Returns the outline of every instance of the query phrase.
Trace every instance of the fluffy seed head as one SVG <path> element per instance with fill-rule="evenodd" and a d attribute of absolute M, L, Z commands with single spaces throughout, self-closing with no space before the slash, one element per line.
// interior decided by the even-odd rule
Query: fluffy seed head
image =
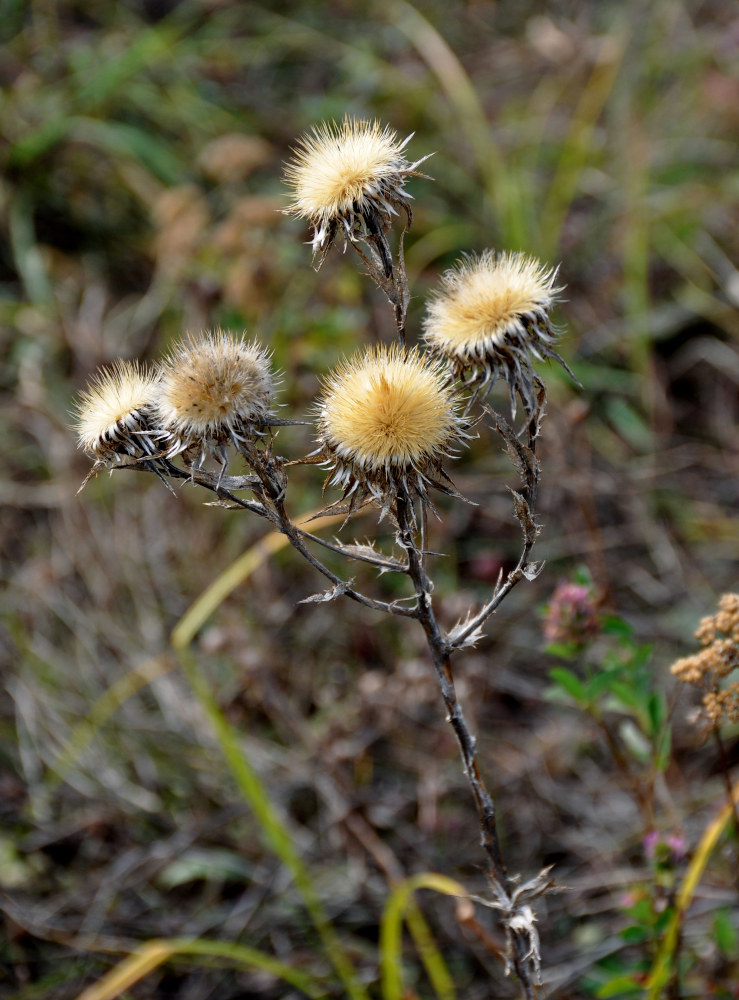
<path fill-rule="evenodd" d="M 355 239 L 355 227 L 358 223 L 362 230 L 388 227 L 401 206 L 408 211 L 411 197 L 403 188 L 408 176 L 420 176 L 416 169 L 427 157 L 411 164 L 402 153 L 411 136 L 400 142 L 395 131 L 374 121 L 360 120 L 346 116 L 341 125 L 334 122 L 320 124 L 300 140 L 292 161 L 286 165 L 285 180 L 293 192 L 293 201 L 285 212 L 307 219 L 314 228 L 313 245 L 314 253 L 327 249 L 342 224 L 348 239 Z"/>
<path fill-rule="evenodd" d="M 517 387 L 527 408 L 533 409 L 535 376 L 531 368 L 531 357 L 560 359 L 550 346 L 557 337 L 548 314 L 563 289 L 555 286 L 557 269 L 549 269 L 534 258 L 521 253 L 501 254 L 486 251 L 481 256 L 463 261 L 443 275 L 438 289 L 430 298 L 424 323 L 424 337 L 431 350 L 449 361 L 456 375 L 472 382 L 487 382 L 501 374 L 508 381 L 512 392 Z"/>
<path fill-rule="evenodd" d="M 268 352 L 256 342 L 247 342 L 243 337 L 235 338 L 221 330 L 190 337 L 175 346 L 161 365 L 161 383 L 157 401 L 158 419 L 170 442 L 169 454 L 174 455 L 193 445 L 221 445 L 230 440 L 237 442 L 253 434 L 268 418 L 274 385 L 270 370 Z"/>
<path fill-rule="evenodd" d="M 461 419 L 458 415 L 452 387 L 442 365 L 430 361 L 416 350 L 407 351 L 395 344 L 365 350 L 340 364 L 326 379 L 319 402 L 318 429 L 324 455 L 334 471 L 331 482 L 343 486 L 347 492 L 368 492 L 383 501 L 403 490 L 409 495 L 425 496 L 425 484 L 441 473 L 441 460 L 460 436 L 464 436 Z"/>
<path fill-rule="evenodd" d="M 107 369 L 100 370 L 81 393 L 75 405 L 75 423 L 80 447 L 96 460 L 96 466 L 120 460 L 123 455 L 138 456 L 153 452 L 150 434 L 152 414 L 158 386 L 158 377 L 135 361 L 119 360 Z"/>

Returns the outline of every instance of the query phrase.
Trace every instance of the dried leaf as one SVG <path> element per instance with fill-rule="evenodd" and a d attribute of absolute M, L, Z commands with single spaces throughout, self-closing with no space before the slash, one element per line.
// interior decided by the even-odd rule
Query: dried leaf
<path fill-rule="evenodd" d="M 314 603 L 329 603 L 344 595 L 351 586 L 351 582 L 338 582 L 332 589 L 312 595 L 298 602 L 299 604 Z"/>
<path fill-rule="evenodd" d="M 406 563 L 396 558 L 377 551 L 372 544 L 362 544 L 358 543 L 350 544 L 343 544 L 336 542 L 341 545 L 342 553 L 348 557 L 358 559 L 372 564 L 388 570 L 395 570 L 403 573 L 407 567 Z"/>
<path fill-rule="evenodd" d="M 509 487 L 509 490 L 513 498 L 515 515 L 521 525 L 526 544 L 530 546 L 534 543 L 540 531 L 539 527 L 532 518 L 529 506 L 525 498 L 519 493 Z"/>
<path fill-rule="evenodd" d="M 475 627 L 468 635 L 461 638 L 466 628 L 468 628 L 472 617 L 468 615 L 466 619 L 458 621 L 447 634 L 447 643 L 450 648 L 462 649 L 475 646 L 485 635 L 482 625 Z"/>
<path fill-rule="evenodd" d="M 495 411 L 487 407 L 495 423 L 495 428 L 503 439 L 507 455 L 519 473 L 526 487 L 530 489 L 533 483 L 537 481 L 539 473 L 539 464 L 534 453 L 528 446 L 524 445 L 505 419 Z"/>
<path fill-rule="evenodd" d="M 543 569 L 545 564 L 543 560 L 537 563 L 534 562 L 526 564 L 522 569 L 523 574 L 527 580 L 532 581 L 536 579 Z"/>

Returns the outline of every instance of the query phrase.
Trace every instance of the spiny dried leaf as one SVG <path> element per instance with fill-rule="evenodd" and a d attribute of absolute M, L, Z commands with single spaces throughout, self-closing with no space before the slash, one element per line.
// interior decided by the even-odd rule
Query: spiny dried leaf
<path fill-rule="evenodd" d="M 405 562 L 393 557 L 377 551 L 372 543 L 366 544 L 354 543 L 354 544 L 341 544 L 342 552 L 349 558 L 355 558 L 378 566 L 387 570 L 395 570 L 401 572 L 405 572 L 407 565 Z"/>
<path fill-rule="evenodd" d="M 519 473 L 525 485 L 530 488 L 531 484 L 538 478 L 539 470 L 539 463 L 531 448 L 523 444 L 511 427 L 500 414 L 488 407 L 489 411 L 495 422 L 495 428 L 503 439 L 506 453 L 514 466 Z"/>
<path fill-rule="evenodd" d="M 543 569 L 545 565 L 545 561 L 543 560 L 539 562 L 527 563 L 522 569 L 523 574 L 527 580 L 532 581 L 536 579 Z"/>
<path fill-rule="evenodd" d="M 208 472 L 204 470 L 198 470 L 192 473 L 192 477 L 196 483 L 205 483 L 232 492 L 248 489 L 261 488 L 261 482 L 256 475 L 244 475 L 240 476 L 220 475 Z"/>
<path fill-rule="evenodd" d="M 551 874 L 554 869 L 554 865 L 549 865 L 544 868 L 534 877 L 515 889 L 512 894 L 512 899 L 515 903 L 525 899 L 533 899 L 543 894 L 549 890 L 557 887 L 554 877 Z"/>
<path fill-rule="evenodd" d="M 521 526 L 526 544 L 530 546 L 533 545 L 539 533 L 540 528 L 532 518 L 529 506 L 525 498 L 519 493 L 509 487 L 509 491 L 513 497 L 515 514 Z"/>
<path fill-rule="evenodd" d="M 375 509 L 380 506 L 374 498 L 366 498 L 360 502 L 357 501 L 356 494 L 354 494 L 351 501 L 339 500 L 312 515 L 305 523 L 321 518 L 337 515 L 346 515 L 347 517 L 366 509 Z"/>
<path fill-rule="evenodd" d="M 482 624 L 476 627 L 467 635 L 462 638 L 463 634 L 468 627 L 473 617 L 468 614 L 465 619 L 461 619 L 447 632 L 447 643 L 450 648 L 462 649 L 475 646 L 485 635 L 483 631 Z"/>
<path fill-rule="evenodd" d="M 351 581 L 347 582 L 342 581 L 329 590 L 324 591 L 310 596 L 299 601 L 298 604 L 315 603 L 328 603 L 337 599 L 345 594 L 351 585 Z"/>

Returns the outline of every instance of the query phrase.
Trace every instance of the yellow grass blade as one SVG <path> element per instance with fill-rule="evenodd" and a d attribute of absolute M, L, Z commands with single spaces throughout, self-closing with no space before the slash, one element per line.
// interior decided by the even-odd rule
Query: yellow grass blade
<path fill-rule="evenodd" d="M 171 657 L 159 656 L 148 659 L 131 669 L 113 684 L 96 700 L 87 714 L 75 727 L 52 765 L 47 784 L 52 787 L 64 780 L 77 759 L 94 738 L 96 734 L 125 702 L 153 681 L 175 668 L 177 664 Z"/>
<path fill-rule="evenodd" d="M 176 955 L 197 955 L 223 959 L 250 968 L 261 969 L 293 985 L 306 995 L 317 1000 L 326 995 L 326 990 L 314 977 L 297 970 L 262 952 L 240 944 L 199 939 L 172 938 L 152 940 L 144 943 L 96 983 L 84 990 L 75 1000 L 114 1000 L 166 961 Z"/>
<path fill-rule="evenodd" d="M 171 945 L 164 941 L 152 941 L 143 945 L 120 963 L 97 983 L 87 988 L 78 996 L 76 1000 L 114 1000 L 130 987 L 139 981 L 174 954 Z"/>
<path fill-rule="evenodd" d="M 279 532 L 271 532 L 240 556 L 217 577 L 186 611 L 171 633 L 171 644 L 177 651 L 187 647 L 202 626 L 234 589 L 242 583 L 270 556 L 288 544 L 287 536 Z M 337 514 L 325 517 L 319 523 L 323 528 L 344 520 L 344 515 Z M 305 526 L 321 509 L 308 513 L 294 523 L 299 527 Z"/>
<path fill-rule="evenodd" d="M 691 903 L 700 880 L 710 857 L 725 829 L 733 817 L 734 811 L 732 803 L 727 802 L 719 814 L 705 829 L 677 895 L 674 912 L 659 949 L 647 986 L 647 1000 L 660 1000 L 669 978 L 675 955 L 681 928 L 685 914 Z M 739 805 L 739 784 L 733 790 L 733 802 Z"/>
<path fill-rule="evenodd" d="M 411 877 L 395 886 L 385 906 L 381 925 L 380 944 L 381 979 L 383 1000 L 401 1000 L 406 995 L 402 975 L 402 924 L 413 902 L 412 895 L 418 889 L 425 888 L 450 896 L 466 898 L 468 894 L 463 885 L 448 877 L 428 872 Z M 451 977 L 430 933 L 425 933 L 412 912 L 414 937 L 419 953 L 439 1000 L 455 1000 L 456 994 Z"/>

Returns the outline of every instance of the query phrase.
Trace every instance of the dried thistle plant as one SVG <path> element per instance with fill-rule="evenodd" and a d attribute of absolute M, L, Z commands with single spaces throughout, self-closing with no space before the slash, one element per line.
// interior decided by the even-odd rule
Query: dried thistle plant
<path fill-rule="evenodd" d="M 540 970 L 539 939 L 532 902 L 552 886 L 548 868 L 521 884 L 508 873 L 498 835 L 495 804 L 482 776 L 476 745 L 457 697 L 451 657 L 480 639 L 488 621 L 518 582 L 534 579 L 542 569 L 530 558 L 539 530 L 535 509 L 540 470 L 535 448 L 544 410 L 545 386 L 532 363 L 552 358 L 565 365 L 552 346 L 556 336 L 550 313 L 561 292 L 555 272 L 526 255 L 485 253 L 447 272 L 429 304 L 424 330 L 426 349 L 405 347 L 408 294 L 402 237 L 413 220 L 405 184 L 427 157 L 409 162 L 395 132 L 377 123 L 346 118 L 342 124 L 322 124 L 301 142 L 285 173 L 294 198 L 286 212 L 306 219 L 313 228 L 312 245 L 319 267 L 339 234 L 357 251 L 369 275 L 392 305 L 398 342 L 359 351 L 324 377 L 315 412 L 316 451 L 290 462 L 275 453 L 272 426 L 305 421 L 277 419 L 273 412 L 275 385 L 268 352 L 256 342 L 217 331 L 190 338 L 175 346 L 152 374 L 128 361 L 95 378 L 77 405 L 79 443 L 95 459 L 92 471 L 133 463 L 167 480 L 180 478 L 213 492 L 226 507 L 264 517 L 331 584 L 328 590 L 307 600 L 330 602 L 344 597 L 380 612 L 416 621 L 423 629 L 449 722 L 456 737 L 478 816 L 491 893 L 485 898 L 472 897 L 497 912 L 506 934 L 505 969 L 516 974 L 525 1000 L 539 996 Z M 487 600 L 448 628 L 439 621 L 433 601 L 426 528 L 434 489 L 460 499 L 445 468 L 469 438 L 471 426 L 488 423 L 498 435 L 521 481 L 510 493 L 523 537 L 516 567 L 500 577 Z M 328 541 L 297 526 L 286 513 L 287 467 L 303 462 L 328 468 L 324 490 L 338 488 L 342 494 L 325 509 L 351 515 L 370 504 L 394 527 L 394 546 L 387 552 L 368 544 Z M 408 578 L 407 596 L 389 603 L 358 590 L 350 579 L 338 575 L 317 556 L 319 548 Z M 519 398 L 528 417 L 519 433 L 485 401 L 498 376 L 508 383 L 513 415 Z M 247 464 L 243 475 L 226 475 L 234 450 Z M 394 252 L 387 237 L 395 224 L 400 230 Z M 218 463 L 215 472 L 208 468 L 209 456 Z"/>

